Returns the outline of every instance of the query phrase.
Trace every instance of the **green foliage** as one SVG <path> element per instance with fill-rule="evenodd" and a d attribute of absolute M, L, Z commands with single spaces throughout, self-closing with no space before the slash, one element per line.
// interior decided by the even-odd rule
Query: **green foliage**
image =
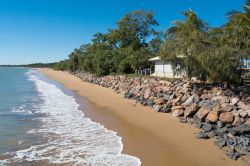
<path fill-rule="evenodd" d="M 250 23 L 249 6 L 245 5 L 244 8 L 244 12 L 238 12 L 234 11 L 229 13 L 229 21 L 225 26 L 218 28 L 213 28 L 209 29 L 207 24 L 200 20 L 194 12 L 189 10 L 183 13 L 186 18 L 185 21 L 178 21 L 174 22 L 174 26 L 168 29 L 165 44 L 162 46 L 159 54 L 164 60 L 170 62 L 172 65 L 176 74 L 185 73 L 189 78 L 194 76 L 204 80 L 208 80 L 218 82 L 240 82 L 240 75 L 241 77 L 240 69 L 242 65 L 241 60 L 245 58 L 249 58 L 250 38 Z M 177 68 L 176 62 L 180 62 L 178 66 Z M 249 0 L 246 1 L 249 5 Z"/>

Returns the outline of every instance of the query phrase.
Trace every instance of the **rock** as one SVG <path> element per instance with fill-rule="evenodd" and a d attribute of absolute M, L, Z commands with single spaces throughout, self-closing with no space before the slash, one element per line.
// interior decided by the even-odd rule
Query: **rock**
<path fill-rule="evenodd" d="M 232 105 L 236 105 L 239 101 L 239 98 L 237 97 L 235 97 L 231 99 L 231 103 Z"/>
<path fill-rule="evenodd" d="M 199 107 L 202 107 L 204 105 L 211 105 L 211 106 L 215 104 L 216 103 L 212 100 L 203 100 L 199 102 Z"/>
<path fill-rule="evenodd" d="M 211 131 L 213 128 L 211 124 L 206 124 L 202 126 L 202 129 L 207 132 Z"/>
<path fill-rule="evenodd" d="M 193 103 L 193 104 L 187 107 L 184 112 L 184 117 L 190 117 L 194 115 L 198 110 L 198 105 L 195 103 Z"/>
<path fill-rule="evenodd" d="M 156 105 L 161 105 L 165 103 L 165 102 L 162 98 L 158 98 L 160 99 L 157 99 L 154 101 Z"/>
<path fill-rule="evenodd" d="M 207 105 L 203 105 L 196 114 L 197 118 L 201 120 L 204 120 L 208 114 L 211 110 L 211 106 Z"/>
<path fill-rule="evenodd" d="M 170 97 L 170 95 L 165 94 L 164 93 L 163 100 L 168 101 Z"/>
<path fill-rule="evenodd" d="M 199 139 L 208 139 L 209 138 L 207 134 L 208 133 L 201 131 L 203 132 L 200 132 L 195 136 Z"/>
<path fill-rule="evenodd" d="M 226 141 L 223 139 L 222 138 L 218 139 L 215 143 L 217 145 L 221 148 L 226 146 Z"/>
<path fill-rule="evenodd" d="M 236 160 L 241 156 L 240 153 L 238 153 L 234 148 L 233 150 L 228 153 L 230 154 L 228 154 L 231 159 Z"/>
<path fill-rule="evenodd" d="M 246 110 L 247 114 L 248 112 L 248 117 L 250 117 L 250 110 Z"/>
<path fill-rule="evenodd" d="M 238 102 L 238 107 L 245 110 L 250 110 L 250 104 L 247 105 L 241 101 Z"/>
<path fill-rule="evenodd" d="M 180 120 L 181 123 L 187 123 L 188 122 L 186 118 L 185 117 L 181 117 Z"/>
<path fill-rule="evenodd" d="M 185 106 L 189 106 L 194 103 L 194 95 L 191 96 L 181 105 Z"/>
<path fill-rule="evenodd" d="M 185 95 L 183 95 L 181 99 L 181 102 L 183 103 L 189 98 Z"/>
<path fill-rule="evenodd" d="M 173 116 L 178 117 L 182 115 L 183 115 L 184 111 L 183 109 L 176 109 L 178 110 L 174 110 L 172 114 Z"/>
<path fill-rule="evenodd" d="M 224 125 L 222 121 L 217 121 L 217 126 L 218 128 L 222 128 Z"/>
<path fill-rule="evenodd" d="M 250 119 L 246 119 L 248 120 L 243 124 L 250 125 Z"/>
<path fill-rule="evenodd" d="M 224 112 L 229 112 L 237 108 L 238 107 L 225 103 L 227 104 L 223 104 L 220 106 L 222 106 L 221 110 Z"/>
<path fill-rule="evenodd" d="M 201 129 L 203 125 L 203 123 L 198 121 L 199 122 L 196 122 L 195 126 L 196 128 L 200 128 Z"/>
<path fill-rule="evenodd" d="M 232 124 L 234 126 L 238 126 L 242 124 L 241 118 L 237 116 L 235 116 L 234 121 Z"/>
<path fill-rule="evenodd" d="M 147 88 L 145 91 L 144 96 L 145 99 L 148 99 L 149 98 L 151 93 L 151 89 Z"/>
<path fill-rule="evenodd" d="M 222 109 L 220 104 L 218 103 L 214 105 L 213 104 L 212 110 L 216 112 L 221 112 L 221 108 Z"/>
<path fill-rule="evenodd" d="M 162 107 L 161 105 L 154 105 L 153 109 L 157 112 L 160 112 Z"/>
<path fill-rule="evenodd" d="M 192 100 L 196 103 L 197 103 L 201 100 L 200 99 L 199 95 L 195 93 L 194 95 L 193 93 L 194 99 Z"/>
<path fill-rule="evenodd" d="M 169 107 L 167 104 L 164 104 L 162 110 L 162 112 L 166 113 L 170 113 L 171 111 L 170 105 Z"/>
<path fill-rule="evenodd" d="M 220 121 L 222 121 L 224 123 L 233 123 L 234 119 L 234 115 L 230 112 L 225 112 L 221 113 L 219 117 Z"/>
<path fill-rule="evenodd" d="M 147 100 L 147 105 L 149 106 L 153 106 L 154 102 L 152 99 L 148 99 L 150 100 Z"/>
<path fill-rule="evenodd" d="M 208 137 L 211 138 L 215 137 L 216 135 L 216 134 L 213 130 L 209 132 L 207 132 Z"/>
<path fill-rule="evenodd" d="M 250 125 L 240 125 L 242 126 L 234 127 L 232 129 L 236 134 L 240 134 L 249 133 L 250 131 Z"/>
<path fill-rule="evenodd" d="M 235 117 L 238 116 L 240 116 L 239 112 L 236 110 L 232 110 L 234 111 L 231 111 Z"/>
<path fill-rule="evenodd" d="M 244 118 L 248 116 L 248 114 L 245 110 L 241 109 L 239 111 L 238 109 L 239 115 L 243 118 Z"/>
<path fill-rule="evenodd" d="M 206 118 L 207 120 L 214 123 L 218 121 L 219 117 L 218 116 L 218 112 L 216 111 L 213 111 L 209 112 Z"/>
<path fill-rule="evenodd" d="M 172 111 L 180 109 L 184 109 L 183 108 L 182 106 L 173 106 L 171 109 Z"/>

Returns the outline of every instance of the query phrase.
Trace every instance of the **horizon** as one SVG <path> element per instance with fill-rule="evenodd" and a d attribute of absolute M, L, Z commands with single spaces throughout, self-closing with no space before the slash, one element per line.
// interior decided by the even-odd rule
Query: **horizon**
<path fill-rule="evenodd" d="M 226 13 L 235 10 L 242 10 L 243 0 L 222 0 L 218 2 L 214 0 L 205 3 L 201 0 L 191 0 L 182 2 L 179 0 L 166 0 L 168 1 L 159 0 L 155 1 L 151 0 L 140 1 L 142 0 L 135 0 L 128 2 L 123 1 L 107 0 L 105 4 L 100 0 L 83 2 L 79 0 L 64 0 L 59 3 L 54 1 L 45 0 L 39 3 L 26 0 L 19 1 L 17 0 L 8 0 L 0 2 L 0 32 L 0 65 L 21 65 L 35 63 L 51 63 L 66 59 L 73 50 L 83 44 L 91 43 L 92 35 L 98 32 L 106 33 L 108 28 L 116 28 L 116 22 L 122 18 L 127 13 L 136 10 L 141 10 L 154 11 L 156 20 L 161 24 L 155 29 L 165 32 L 170 26 L 172 21 L 183 19 L 181 12 L 190 9 L 197 13 L 200 18 L 206 22 L 212 27 L 217 27 L 223 25 L 226 21 Z"/>

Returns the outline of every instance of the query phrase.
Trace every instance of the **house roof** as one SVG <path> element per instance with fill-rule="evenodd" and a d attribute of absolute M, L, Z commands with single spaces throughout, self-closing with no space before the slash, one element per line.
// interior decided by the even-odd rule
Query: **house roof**
<path fill-rule="evenodd" d="M 162 59 L 158 56 L 150 59 L 148 60 L 150 61 L 158 61 Z"/>
<path fill-rule="evenodd" d="M 150 59 L 148 60 L 150 61 L 160 61 L 162 59 L 158 56 Z M 179 55 L 176 57 L 180 58 L 184 58 L 184 55 Z"/>

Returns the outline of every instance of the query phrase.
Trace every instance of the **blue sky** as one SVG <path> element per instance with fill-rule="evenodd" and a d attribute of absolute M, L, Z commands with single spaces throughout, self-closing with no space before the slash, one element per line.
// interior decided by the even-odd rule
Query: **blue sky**
<path fill-rule="evenodd" d="M 125 13 L 139 9 L 151 10 L 156 14 L 156 18 L 160 25 L 157 29 L 164 31 L 170 26 L 172 21 L 182 19 L 181 12 L 188 9 L 194 10 L 201 18 L 212 26 L 220 26 L 226 22 L 226 18 L 225 14 L 233 9 L 241 11 L 244 0 L 0 0 L 0 64 L 25 64 L 37 62 L 52 62 L 66 59 L 68 55 L 73 49 L 78 47 L 82 44 L 91 42 L 92 35 L 97 32 L 106 32 L 107 28 L 116 28 L 116 23 Z"/>

